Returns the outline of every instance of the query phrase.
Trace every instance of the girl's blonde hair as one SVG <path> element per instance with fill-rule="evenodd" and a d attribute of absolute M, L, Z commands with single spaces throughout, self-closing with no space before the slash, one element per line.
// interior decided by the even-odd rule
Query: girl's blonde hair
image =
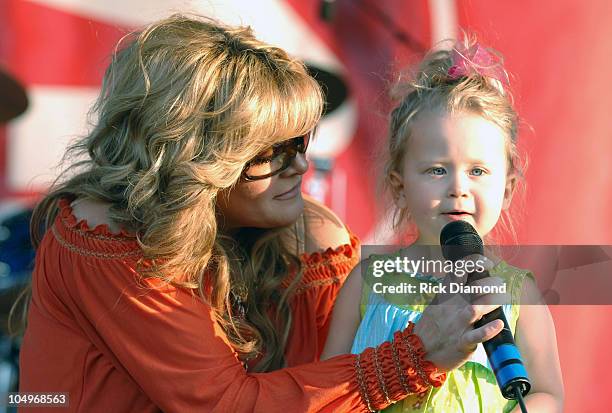
<path fill-rule="evenodd" d="M 35 209 L 31 229 L 35 247 L 57 215 L 57 203 L 60 198 L 85 198 L 110 204 L 109 218 L 135 234 L 144 254 L 139 270 L 142 276 L 160 278 L 167 282 L 197 291 L 211 306 L 236 351 L 248 358 L 266 352 L 257 366 L 257 372 L 282 367 L 284 349 L 291 323 L 288 299 L 301 274 L 299 260 L 280 243 L 279 234 L 288 228 L 250 233 L 236 238 L 246 240 L 238 246 L 235 240 L 221 235 L 217 230 L 216 199 L 221 189 L 230 188 L 238 182 L 245 163 L 271 144 L 312 130 L 320 118 L 323 104 L 320 88 L 301 63 L 291 58 L 282 50 L 257 40 L 249 27 L 231 27 L 197 16 L 172 15 L 122 39 L 105 74 L 100 95 L 94 107 L 99 119 L 91 133 L 69 148 L 68 153 L 77 159 L 58 179 L 52 190 Z M 231 292 L 236 285 L 243 289 L 245 317 L 237 316 Z M 292 269 L 298 271 L 289 288 L 282 290 L 280 286 Z M 276 308 L 276 316 L 269 316 L 270 308 Z"/>
<path fill-rule="evenodd" d="M 388 144 L 384 158 L 384 190 L 392 190 L 390 177 L 392 172 L 402 173 L 402 164 L 412 132 L 413 123 L 420 114 L 430 111 L 441 111 L 451 114 L 465 112 L 476 114 L 494 123 L 505 132 L 508 163 L 508 175 L 512 174 L 518 178 L 522 178 L 525 165 L 521 165 L 517 143 L 519 124 L 519 118 L 513 107 L 513 98 L 508 87 L 508 75 L 503 66 L 503 60 L 498 53 L 479 44 L 473 36 L 465 36 L 464 41 L 455 43 L 452 48 L 433 50 L 426 55 L 415 72 L 402 74 L 391 95 L 400 101 L 391 113 L 388 136 Z M 396 209 L 393 218 L 393 226 L 397 227 L 410 221 L 410 212 L 405 209 Z M 500 218 L 500 229 L 514 235 L 513 223 L 505 211 Z M 485 55 L 486 65 L 473 57 Z"/>

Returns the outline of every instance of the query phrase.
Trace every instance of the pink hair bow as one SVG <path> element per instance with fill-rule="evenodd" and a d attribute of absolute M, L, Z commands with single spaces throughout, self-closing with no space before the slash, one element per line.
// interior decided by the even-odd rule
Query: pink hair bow
<path fill-rule="evenodd" d="M 452 50 L 451 57 L 453 64 L 448 71 L 448 76 L 452 79 L 457 79 L 461 77 L 466 77 L 475 72 L 481 76 L 493 78 L 507 85 L 509 83 L 508 78 L 499 61 L 499 58 L 477 43 L 468 49 L 462 45 Z"/>

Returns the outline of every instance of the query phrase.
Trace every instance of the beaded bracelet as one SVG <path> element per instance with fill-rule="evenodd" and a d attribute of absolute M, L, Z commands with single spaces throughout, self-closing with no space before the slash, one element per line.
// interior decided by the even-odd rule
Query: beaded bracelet
<path fill-rule="evenodd" d="M 410 391 L 407 384 L 406 379 L 399 357 L 398 350 L 397 351 L 395 340 L 391 340 L 392 351 L 392 355 L 396 371 L 399 378 L 400 384 L 405 392 L 409 393 Z"/>
<path fill-rule="evenodd" d="M 385 384 L 384 377 L 380 363 L 378 359 L 378 347 L 377 347 L 375 348 L 374 349 L 374 359 L 376 371 L 377 379 L 378 379 L 379 385 L 385 397 L 385 401 L 389 404 L 393 403 L 392 402 L 389 396 L 386 385 Z"/>
<path fill-rule="evenodd" d="M 432 383 L 430 382 L 422 368 L 419 358 L 417 357 L 413 348 L 409 341 L 407 336 L 403 335 L 402 337 L 410 359 L 412 365 L 419 376 L 424 382 L 431 385 Z"/>
<path fill-rule="evenodd" d="M 370 412 L 376 412 L 376 410 L 372 409 L 369 398 L 367 392 L 367 386 L 364 379 L 363 375 L 363 371 L 361 367 L 361 354 L 358 354 L 355 361 L 355 366 L 359 388 L 359 390 L 363 400 L 365 401 L 367 408 Z"/>
<path fill-rule="evenodd" d="M 446 378 L 446 373 L 440 373 L 433 363 L 427 360 L 423 360 L 421 356 L 419 356 L 409 340 L 409 335 L 416 337 L 419 345 L 420 354 L 424 352 L 423 344 L 419 337 L 413 333 L 415 325 L 413 322 L 410 322 L 405 331 L 408 335 L 402 334 L 402 338 L 414 367 L 417 373 L 424 383 L 436 387 L 440 387 L 444 382 Z M 432 379 L 434 375 L 438 377 Z M 428 373 L 425 366 L 427 366 Z"/>

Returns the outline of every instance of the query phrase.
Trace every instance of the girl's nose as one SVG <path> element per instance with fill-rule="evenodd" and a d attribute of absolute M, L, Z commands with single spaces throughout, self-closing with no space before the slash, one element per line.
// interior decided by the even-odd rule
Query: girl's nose
<path fill-rule="evenodd" d="M 469 193 L 469 178 L 461 173 L 457 173 L 452 176 L 448 192 L 448 197 L 452 198 L 456 198 L 467 197 Z"/>

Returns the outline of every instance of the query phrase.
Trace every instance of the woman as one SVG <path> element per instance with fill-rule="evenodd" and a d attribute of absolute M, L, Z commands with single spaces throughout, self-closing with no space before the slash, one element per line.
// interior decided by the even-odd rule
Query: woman
<path fill-rule="evenodd" d="M 358 355 L 343 355 L 317 363 L 327 335 L 332 303 L 342 283 L 358 259 L 357 240 L 329 210 L 301 196 L 301 177 L 308 167 L 305 152 L 322 109 L 321 91 L 301 64 L 289 58 L 284 51 L 255 40 L 249 28 L 231 28 L 203 19 L 173 15 L 135 34 L 116 53 L 106 73 L 97 106 L 98 121 L 92 132 L 70 150 L 78 159 L 35 210 L 32 227 L 37 253 L 27 328 L 21 352 L 21 391 L 69 392 L 71 411 L 200 411 L 360 411 L 383 408 L 405 396 L 442 383 L 445 374 L 435 364 L 452 369 L 481 341 L 499 330 L 493 326 L 473 331 L 468 320 L 434 328 L 427 315 L 417 328 L 397 333 L 397 339 Z M 488 311 L 492 306 L 467 306 L 458 313 L 471 316 Z"/>

